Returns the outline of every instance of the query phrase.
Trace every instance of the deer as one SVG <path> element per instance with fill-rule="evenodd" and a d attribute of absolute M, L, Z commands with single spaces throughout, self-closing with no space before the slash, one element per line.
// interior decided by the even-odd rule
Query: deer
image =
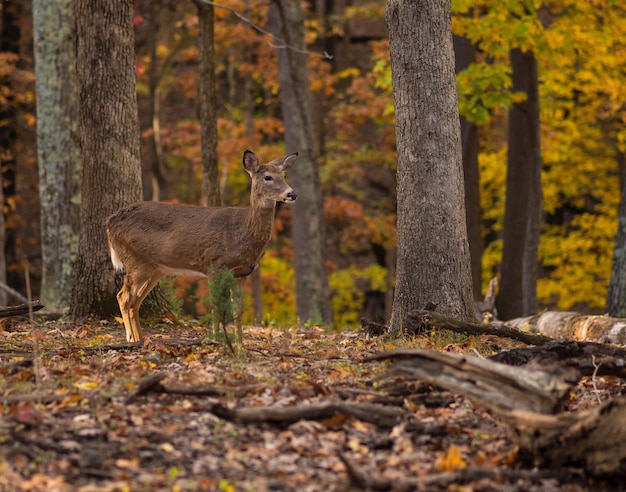
<path fill-rule="evenodd" d="M 277 202 L 293 203 L 298 196 L 285 180 L 285 174 L 299 154 L 293 153 L 261 165 L 253 151 L 247 150 L 243 154 L 243 166 L 251 179 L 250 203 L 248 207 L 210 207 L 172 204 L 150 201 L 139 202 L 119 210 L 107 219 L 106 228 L 111 261 L 116 272 L 125 271 L 124 282 L 117 296 L 128 343 L 144 340 L 139 318 L 139 309 L 143 301 L 164 275 L 199 279 L 210 278 L 212 273 L 222 268 L 229 269 L 241 289 L 245 280 L 257 267 L 271 239 Z M 241 333 L 240 317 L 237 330 Z"/>

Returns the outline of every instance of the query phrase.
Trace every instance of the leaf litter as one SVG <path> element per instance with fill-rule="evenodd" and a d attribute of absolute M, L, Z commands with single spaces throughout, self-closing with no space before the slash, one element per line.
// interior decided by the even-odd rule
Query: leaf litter
<path fill-rule="evenodd" d="M 0 490 L 68 491 L 219 490 L 241 491 L 460 490 L 574 491 L 606 488 L 577 475 L 538 470 L 518 459 L 515 439 L 493 414 L 462 397 L 404 377 L 385 377 L 386 363 L 364 363 L 365 357 L 390 348 L 390 342 L 349 333 L 329 333 L 316 326 L 303 331 L 248 327 L 237 357 L 219 343 L 202 341 L 206 327 L 168 324 L 155 327 L 145 344 L 120 344 L 121 330 L 104 322 L 91 326 L 69 326 L 59 322 L 42 325 L 34 342 L 27 324 L 6 335 L 0 350 Z M 594 383 L 595 395 L 589 398 L 589 381 L 581 383 L 571 398 L 571 406 L 588 406 L 604 386 L 608 395 L 625 391 L 623 385 L 613 377 Z M 396 341 L 408 346 L 432 346 L 432 340 L 425 337 Z M 469 347 L 462 343 L 451 343 L 443 350 L 465 352 Z M 33 361 L 33 343 L 38 345 Z"/>

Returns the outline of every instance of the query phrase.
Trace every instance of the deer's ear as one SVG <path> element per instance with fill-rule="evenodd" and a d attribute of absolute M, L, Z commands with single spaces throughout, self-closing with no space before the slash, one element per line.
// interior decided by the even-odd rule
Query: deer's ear
<path fill-rule="evenodd" d="M 286 171 L 287 169 L 291 168 L 298 156 L 298 152 L 285 156 L 280 164 L 280 167 L 282 171 Z"/>
<path fill-rule="evenodd" d="M 258 159 L 256 155 L 252 151 L 246 150 L 243 155 L 243 165 L 246 171 L 251 175 L 259 170 L 259 166 Z"/>

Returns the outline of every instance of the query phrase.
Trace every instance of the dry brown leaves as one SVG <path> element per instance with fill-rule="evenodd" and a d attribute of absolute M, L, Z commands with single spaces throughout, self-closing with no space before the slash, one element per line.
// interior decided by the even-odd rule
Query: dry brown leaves
<path fill-rule="evenodd" d="M 385 363 L 363 363 L 365 357 L 392 347 L 379 340 L 371 340 L 352 334 L 330 334 L 317 327 L 303 331 L 248 327 L 245 331 L 244 347 L 236 358 L 218 343 L 199 344 L 205 329 L 197 326 L 159 326 L 143 346 L 129 347 L 122 343 L 123 329 L 111 325 L 73 326 L 52 323 L 40 326 L 35 337 L 27 324 L 3 335 L 0 347 L 0 490 L 82 491 L 165 490 L 337 491 L 370 489 L 387 490 L 493 490 L 585 490 L 589 485 L 572 475 L 536 472 L 519 460 L 514 440 L 492 414 L 464 399 L 408 379 L 384 377 Z M 401 410 L 402 418 L 393 423 L 373 415 L 360 419 L 345 411 L 291 422 L 244 423 L 219 417 L 216 409 L 286 409 L 326 403 L 353 405 L 372 404 Z M 148 391 L 127 402 L 142 380 L 156 373 L 163 373 L 162 388 L 178 388 L 178 393 Z M 625 388 L 614 380 L 595 381 L 593 392 L 620 393 Z M 572 397 L 572 405 L 585 406 L 590 402 L 588 381 Z M 205 396 L 184 394 L 179 388 L 212 388 Z M 407 346 L 426 345 L 428 339 L 398 341 Z M 445 350 L 464 351 L 468 346 L 451 344 Z"/>

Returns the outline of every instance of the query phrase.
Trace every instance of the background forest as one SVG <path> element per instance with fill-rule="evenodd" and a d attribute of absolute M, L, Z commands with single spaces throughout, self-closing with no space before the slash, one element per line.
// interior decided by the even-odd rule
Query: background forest
<path fill-rule="evenodd" d="M 470 237 L 472 256 L 480 261 L 474 284 L 475 298 L 480 299 L 490 279 L 500 273 L 508 144 L 507 111 L 527 96 L 513 89 L 509 53 L 513 49 L 534 53 L 538 68 L 543 200 L 543 217 L 539 248 L 538 303 L 544 307 L 601 312 L 606 305 L 626 155 L 626 13 L 620 1 L 559 0 L 549 1 L 456 0 L 452 1 L 460 114 L 466 129 L 463 140 L 464 160 L 477 159 L 479 196 L 467 196 L 468 218 L 473 209 L 478 215 L 478 242 Z M 323 194 L 327 258 L 335 327 L 356 327 L 361 317 L 388 321 L 394 272 L 396 190 L 394 112 L 384 2 L 332 1 L 305 2 L 310 85 L 315 96 L 316 124 L 321 154 L 318 163 Z M 142 151 L 144 198 L 183 203 L 201 203 L 202 176 L 198 92 L 198 12 L 192 1 L 135 1 L 136 69 Z M 218 96 L 218 142 L 220 196 L 224 205 L 246 204 L 248 197 L 248 178 L 241 168 L 241 153 L 248 147 L 267 160 L 285 153 L 275 40 L 266 34 L 267 2 L 226 0 L 215 8 L 215 67 Z M 5 257 L 7 284 L 26 294 L 25 271 L 29 274 L 34 298 L 40 293 L 41 257 L 31 2 L 27 0 L 3 2 L 0 41 L 0 149 L 5 210 Z M 281 206 L 276 219 L 276 235 L 260 265 L 264 322 L 291 325 L 296 317 L 290 209 Z M 170 283 L 186 311 L 198 315 L 205 313 L 206 283 L 178 279 Z M 244 322 L 251 322 L 255 311 L 249 301 Z"/>

